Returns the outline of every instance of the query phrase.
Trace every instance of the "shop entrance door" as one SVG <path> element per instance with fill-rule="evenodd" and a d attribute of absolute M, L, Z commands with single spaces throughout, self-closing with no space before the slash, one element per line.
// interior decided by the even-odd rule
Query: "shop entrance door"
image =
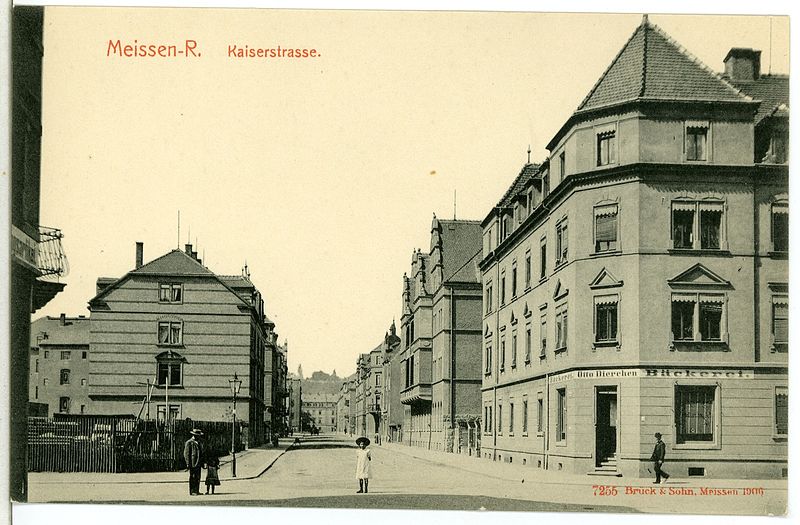
<path fill-rule="evenodd" d="M 615 385 L 610 387 L 596 387 L 596 394 L 595 430 L 596 436 L 595 466 L 599 469 L 606 470 L 616 470 L 617 450 L 618 413 L 617 408 L 617 389 Z"/>

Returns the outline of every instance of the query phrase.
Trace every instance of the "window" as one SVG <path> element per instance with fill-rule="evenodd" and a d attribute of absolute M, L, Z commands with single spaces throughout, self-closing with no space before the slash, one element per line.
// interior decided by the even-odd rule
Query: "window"
<path fill-rule="evenodd" d="M 618 315 L 618 295 L 605 296 L 595 297 L 595 342 L 602 343 L 617 342 Z"/>
<path fill-rule="evenodd" d="M 163 283 L 159 285 L 159 302 L 178 303 L 182 302 L 182 285 L 178 283 Z"/>
<path fill-rule="evenodd" d="M 70 398 L 68 397 L 60 397 L 59 400 L 59 413 L 69 413 L 70 407 Z"/>
<path fill-rule="evenodd" d="M 723 246 L 723 216 L 724 204 L 720 202 L 702 201 L 703 202 L 679 201 L 672 203 L 672 233 L 673 249 L 700 249 L 704 250 L 719 249 Z M 695 220 L 699 215 L 699 221 Z"/>
<path fill-rule="evenodd" d="M 556 441 L 561 442 L 565 441 L 567 436 L 567 415 L 566 392 L 565 388 L 557 389 L 557 409 L 556 432 Z"/>
<path fill-rule="evenodd" d="M 546 330 L 546 315 L 542 315 L 540 319 L 540 357 L 544 357 L 546 354 L 547 343 Z"/>
<path fill-rule="evenodd" d="M 182 367 L 184 360 L 181 356 L 173 352 L 165 352 L 156 357 L 157 363 L 157 386 L 182 386 Z"/>
<path fill-rule="evenodd" d="M 505 367 L 505 336 L 503 336 L 505 335 L 501 336 L 500 345 L 500 371 L 503 371 Z"/>
<path fill-rule="evenodd" d="M 511 367 L 516 369 L 517 361 L 517 333 L 515 329 L 512 333 L 511 346 Z"/>
<path fill-rule="evenodd" d="M 62 351 L 60 352 L 61 360 L 69 360 L 71 357 L 71 352 L 69 351 Z"/>
<path fill-rule="evenodd" d="M 37 399 L 39 398 L 39 389 L 38 385 L 36 386 L 35 387 L 35 391 L 34 398 Z"/>
<path fill-rule="evenodd" d="M 566 154 L 563 150 L 559 155 L 559 181 L 563 181 L 566 175 Z"/>
<path fill-rule="evenodd" d="M 568 258 L 568 250 L 567 219 L 560 221 L 556 226 L 556 265 L 565 263 Z"/>
<path fill-rule="evenodd" d="M 87 380 L 86 378 L 82 378 L 81 381 L 81 386 L 86 386 L 87 384 Z"/>
<path fill-rule="evenodd" d="M 606 131 L 597 134 L 597 166 L 603 166 L 616 163 L 616 150 L 615 131 Z"/>
<path fill-rule="evenodd" d="M 777 203 L 772 205 L 771 222 L 771 231 L 773 251 L 778 252 L 788 252 L 789 246 L 789 226 L 788 205 L 784 203 Z"/>
<path fill-rule="evenodd" d="M 47 378 L 43 378 L 43 385 L 46 386 L 49 384 L 49 379 Z"/>
<path fill-rule="evenodd" d="M 537 433 L 542 433 L 544 424 L 544 411 L 543 398 L 540 392 L 537 397 Z"/>
<path fill-rule="evenodd" d="M 182 345 L 182 322 L 172 321 L 174 322 L 158 322 L 158 345 Z"/>
<path fill-rule="evenodd" d="M 169 409 L 170 415 L 170 421 L 174 421 L 180 418 L 180 405 L 174 405 L 170 404 Z M 162 404 L 157 406 L 157 420 L 161 422 L 165 422 L 166 410 L 166 405 Z"/>
<path fill-rule="evenodd" d="M 707 160 L 707 146 L 708 124 L 703 124 L 696 123 L 692 124 L 687 124 L 686 131 L 686 159 L 692 161 L 703 161 Z"/>
<path fill-rule="evenodd" d="M 567 330 L 568 328 L 567 323 L 568 317 L 566 305 L 561 305 L 556 310 L 556 351 L 565 350 L 567 347 Z"/>
<path fill-rule="evenodd" d="M 86 351 L 82 351 L 82 355 L 81 358 L 83 359 L 87 359 L 88 355 L 88 352 Z"/>
<path fill-rule="evenodd" d="M 500 304 L 501 306 L 505 304 L 506 300 L 506 284 L 505 271 L 504 269 L 501 273 L 500 286 Z"/>
<path fill-rule="evenodd" d="M 85 404 L 81 404 L 80 407 L 80 413 L 83 414 L 85 413 L 86 406 Z"/>
<path fill-rule="evenodd" d="M 493 293 L 492 284 L 490 281 L 486 286 L 486 297 L 485 301 L 486 305 L 486 314 L 490 313 L 492 310 L 492 305 Z"/>
<path fill-rule="evenodd" d="M 47 350 L 45 350 L 44 353 L 44 359 L 48 359 L 49 358 L 50 352 Z"/>
<path fill-rule="evenodd" d="M 70 370 L 68 369 L 61 369 L 60 372 L 60 385 L 66 385 L 70 384 Z"/>
<path fill-rule="evenodd" d="M 699 442 L 714 442 L 716 386 L 677 385 L 675 393 L 676 439 L 676 443 Z"/>
<path fill-rule="evenodd" d="M 512 265 L 511 295 L 514 299 L 517 295 L 517 273 L 516 260 Z"/>
<path fill-rule="evenodd" d="M 498 405 L 497 418 L 497 432 L 498 434 L 502 434 L 503 419 L 502 414 L 503 416 L 502 405 L 500 401 Z"/>
<path fill-rule="evenodd" d="M 527 398 L 524 398 L 522 408 L 523 412 L 522 431 L 525 436 L 528 432 L 528 402 Z"/>
<path fill-rule="evenodd" d="M 529 322 L 526 326 L 525 347 L 525 363 L 530 363 L 531 359 L 532 347 L 532 330 L 531 325 Z"/>
<path fill-rule="evenodd" d="M 721 294 L 675 293 L 672 296 L 672 335 L 673 341 L 723 341 L 723 329 L 725 296 Z"/>
<path fill-rule="evenodd" d="M 485 372 L 484 370 L 485 375 L 490 375 L 492 368 L 492 347 L 491 342 L 486 342 L 485 359 Z"/>
<path fill-rule="evenodd" d="M 540 280 L 543 279 L 547 276 L 547 267 L 546 263 L 547 259 L 547 254 L 546 239 L 547 238 L 543 237 L 540 242 Z"/>
<path fill-rule="evenodd" d="M 550 192 L 550 181 L 549 170 L 546 169 L 543 174 L 542 179 L 542 184 L 543 200 Z M 562 177 L 563 180 L 563 174 Z"/>
<path fill-rule="evenodd" d="M 526 289 L 531 288 L 531 255 L 530 251 L 527 251 L 525 257 L 525 285 Z"/>
<path fill-rule="evenodd" d="M 775 387 L 775 435 L 783 437 L 788 435 L 788 391 L 787 387 L 781 386 Z"/>
<path fill-rule="evenodd" d="M 611 205 L 601 206 L 594 207 L 594 218 L 595 252 L 613 251 L 617 249 L 617 224 L 618 208 L 616 204 Z"/>
<path fill-rule="evenodd" d="M 375 377 L 375 386 L 381 386 L 381 374 L 376 374 Z"/>
<path fill-rule="evenodd" d="M 509 406 L 509 434 L 513 434 L 514 432 L 514 404 L 512 401 Z"/>
<path fill-rule="evenodd" d="M 788 321 L 788 296 L 781 295 L 779 296 L 773 296 L 772 307 L 772 335 L 774 348 L 781 346 L 785 347 L 788 343 L 789 326 Z"/>
<path fill-rule="evenodd" d="M 39 359 L 36 359 L 35 362 L 35 372 L 38 373 L 39 371 Z"/>

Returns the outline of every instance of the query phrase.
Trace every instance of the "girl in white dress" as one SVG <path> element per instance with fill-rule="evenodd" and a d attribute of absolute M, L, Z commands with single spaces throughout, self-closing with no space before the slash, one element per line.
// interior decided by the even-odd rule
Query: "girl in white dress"
<path fill-rule="evenodd" d="M 370 443 L 369 439 L 365 437 L 361 437 L 356 440 L 358 448 L 356 458 L 357 458 L 356 467 L 356 477 L 359 482 L 359 489 L 356 493 L 368 493 L 368 483 L 370 474 L 371 456 L 370 450 L 367 447 Z"/>

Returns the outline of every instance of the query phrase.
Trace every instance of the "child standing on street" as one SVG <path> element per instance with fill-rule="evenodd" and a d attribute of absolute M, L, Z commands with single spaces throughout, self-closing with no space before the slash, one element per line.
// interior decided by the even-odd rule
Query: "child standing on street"
<path fill-rule="evenodd" d="M 206 494 L 209 494 L 209 488 L 211 495 L 215 494 L 215 487 L 221 484 L 218 474 L 218 470 L 220 462 L 216 455 L 212 455 L 207 462 L 207 474 L 205 482 L 206 486 Z"/>
<path fill-rule="evenodd" d="M 371 454 L 369 449 L 365 448 L 370 444 L 370 440 L 365 437 L 360 437 L 355 441 L 358 447 L 357 454 L 356 477 L 359 482 L 359 489 L 356 493 L 368 493 L 368 484 L 370 473 Z"/>

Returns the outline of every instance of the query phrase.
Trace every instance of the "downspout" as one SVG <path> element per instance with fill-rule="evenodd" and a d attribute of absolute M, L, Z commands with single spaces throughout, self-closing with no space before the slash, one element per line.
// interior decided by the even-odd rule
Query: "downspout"
<path fill-rule="evenodd" d="M 759 363 L 761 355 L 760 340 L 760 331 L 761 333 L 760 321 L 760 232 L 759 211 L 756 198 L 757 186 L 757 179 L 754 172 L 753 177 L 753 252 L 754 308 L 754 330 L 753 334 L 754 338 L 754 361 Z M 726 330 L 729 334 L 730 329 L 726 318 Z M 770 229 L 772 229 L 771 216 L 770 218 Z M 728 232 L 726 227 L 725 233 L 727 238 Z M 726 317 L 729 315 L 726 309 Z"/>
<path fill-rule="evenodd" d="M 495 345 L 494 351 L 492 356 L 494 372 L 493 401 L 492 433 L 493 439 L 493 461 L 497 460 L 497 434 L 496 430 L 497 426 L 495 423 L 497 416 L 497 391 L 499 379 L 499 344 Z M 499 313 L 500 305 L 499 301 L 500 293 L 499 287 L 500 283 L 500 267 L 499 260 L 495 260 L 496 270 L 496 283 L 498 290 L 495 313 L 495 338 L 498 338 L 492 343 L 499 343 Z M 494 355 L 497 354 L 498 358 L 496 360 Z"/>
<path fill-rule="evenodd" d="M 456 428 L 456 423 L 455 410 L 456 406 L 455 399 L 455 377 L 456 373 L 455 364 L 456 347 L 455 340 L 456 324 L 455 305 L 454 290 L 452 286 L 450 289 L 450 312 L 451 316 L 450 327 L 450 411 L 450 420 L 453 439 L 452 452 L 455 452 Z"/>
<path fill-rule="evenodd" d="M 550 426 L 550 419 L 549 417 L 550 413 L 549 406 L 550 392 L 549 377 L 550 375 L 548 371 L 545 376 L 546 402 L 546 406 L 542 409 L 545 413 L 545 431 L 543 443 L 544 451 L 544 470 L 547 470 L 549 466 L 549 448 Z"/>

